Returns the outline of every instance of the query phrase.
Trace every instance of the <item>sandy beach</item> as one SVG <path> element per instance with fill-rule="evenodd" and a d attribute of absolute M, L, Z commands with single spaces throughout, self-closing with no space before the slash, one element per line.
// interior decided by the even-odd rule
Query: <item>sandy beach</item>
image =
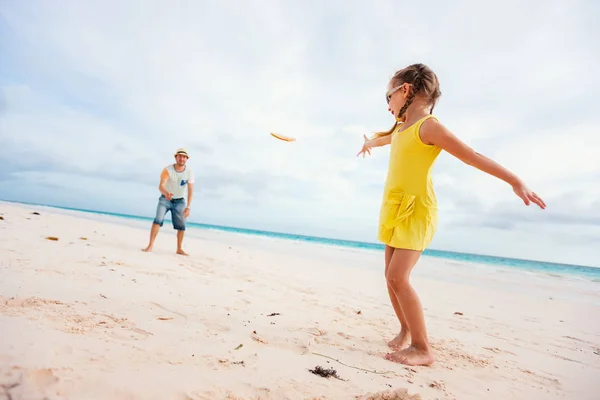
<path fill-rule="evenodd" d="M 175 256 L 175 236 L 168 222 L 160 232 L 153 254 L 139 251 L 147 244 L 149 223 L 137 227 L 69 215 L 44 208 L 0 202 L 0 399 L 112 399 L 178 400 L 225 399 L 598 399 L 600 384 L 600 284 L 574 278 L 472 267 L 424 256 L 417 266 L 413 281 L 423 303 L 430 336 L 438 359 L 432 367 L 404 367 L 381 358 L 388 350 L 386 344 L 399 330 L 386 294 L 381 253 L 353 251 L 310 244 L 241 237 L 231 233 L 189 230 L 184 244 L 191 257 Z M 318 366 L 336 369 L 338 377 L 323 378 L 308 371 Z"/>

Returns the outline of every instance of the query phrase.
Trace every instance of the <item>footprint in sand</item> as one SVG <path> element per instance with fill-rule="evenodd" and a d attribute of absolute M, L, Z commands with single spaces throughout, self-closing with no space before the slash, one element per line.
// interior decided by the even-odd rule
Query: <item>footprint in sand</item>
<path fill-rule="evenodd" d="M 483 347 L 483 349 L 484 349 L 497 354 L 505 354 L 516 355 L 516 354 L 509 351 L 500 349 L 496 347 L 492 348 L 488 347 Z"/>
<path fill-rule="evenodd" d="M 55 375 L 53 369 L 35 369 L 29 370 L 18 367 L 13 367 L 12 370 L 5 373 L 0 382 L 0 395 L 3 394 L 8 400 L 13 399 L 48 398 L 49 395 L 53 397 L 58 395 L 55 385 L 60 380 Z"/>
<path fill-rule="evenodd" d="M 36 320 L 44 319 L 54 322 L 59 330 L 73 334 L 88 334 L 100 331 L 105 331 L 117 339 L 140 340 L 153 334 L 138 328 L 134 323 L 125 319 L 106 314 L 89 313 L 88 309 L 83 307 L 81 303 L 68 304 L 58 301 L 35 297 L 6 299 L 0 296 L 0 314 L 9 315 L 20 315 L 25 314 L 29 317 Z"/>
<path fill-rule="evenodd" d="M 580 361 L 576 360 L 566 357 L 556 354 L 554 355 L 552 355 L 552 357 L 557 358 L 562 360 L 571 362 L 580 364 L 585 365 L 585 364 Z"/>
<path fill-rule="evenodd" d="M 315 293 L 315 291 L 311 290 L 311 289 L 299 287 L 295 287 L 294 290 L 300 293 L 311 295 L 314 295 Z"/>
<path fill-rule="evenodd" d="M 216 389 L 218 390 L 211 390 L 203 392 L 194 392 L 184 395 L 188 397 L 173 397 L 173 400 L 212 400 L 216 399 L 239 400 L 243 400 L 244 398 L 239 397 L 229 390 L 224 389 L 222 390 Z M 257 397 L 260 399 L 261 397 Z"/>
<path fill-rule="evenodd" d="M 519 369 L 524 374 L 523 379 L 529 382 L 535 382 L 541 385 L 541 387 L 552 387 L 556 389 L 560 388 L 561 384 L 559 380 L 553 377 L 548 377 L 531 371 L 526 369 Z"/>
<path fill-rule="evenodd" d="M 421 396 L 418 394 L 409 394 L 407 389 L 401 388 L 402 389 L 391 390 L 374 393 L 368 393 L 365 395 L 356 397 L 357 400 L 422 400 Z"/>
<path fill-rule="evenodd" d="M 132 322 L 125 321 L 117 327 L 114 327 L 107 333 L 111 336 L 117 339 L 122 340 L 142 340 L 148 337 L 153 335 L 152 333 L 136 327 Z"/>
<path fill-rule="evenodd" d="M 466 362 L 474 366 L 481 367 L 489 367 L 492 363 L 493 357 L 481 355 L 471 355 L 463 350 L 463 345 L 459 342 L 455 340 L 441 340 L 431 344 L 440 361 L 440 365 L 444 365 L 445 368 L 452 369 L 449 367 L 459 360 L 461 363 Z"/>
<path fill-rule="evenodd" d="M 343 332 L 338 332 L 337 335 L 347 340 L 352 340 L 354 337 Z"/>
<path fill-rule="evenodd" d="M 345 316 L 347 315 L 347 310 L 344 309 L 340 307 L 335 307 L 334 310 L 339 313 Z"/>
<path fill-rule="evenodd" d="M 217 336 L 221 333 L 226 333 L 232 330 L 229 326 L 222 325 L 214 322 L 210 320 L 206 320 L 202 319 L 200 321 L 205 327 L 207 333 L 212 335 Z"/>
<path fill-rule="evenodd" d="M 240 298 L 238 299 L 237 300 L 237 301 L 242 303 L 245 304 L 249 304 L 253 303 L 249 300 L 244 298 Z"/>
<path fill-rule="evenodd" d="M 169 398 L 169 400 L 196 400 L 200 398 L 196 396 L 192 397 L 189 394 L 185 393 L 176 393 Z"/>
<path fill-rule="evenodd" d="M 198 399 L 205 400 L 221 399 L 234 400 L 246 400 L 251 399 L 245 395 L 239 395 L 228 389 L 216 389 L 204 392 L 194 392 Z M 258 387 L 254 385 L 247 383 L 242 386 L 246 388 L 243 392 L 252 392 L 257 393 L 250 398 L 259 400 L 264 399 L 279 399 L 283 397 L 279 396 L 274 396 L 272 389 L 265 387 Z M 296 385 L 292 383 L 291 390 L 293 392 L 297 392 Z M 311 398 L 311 400 L 317 400 L 317 398 Z"/>

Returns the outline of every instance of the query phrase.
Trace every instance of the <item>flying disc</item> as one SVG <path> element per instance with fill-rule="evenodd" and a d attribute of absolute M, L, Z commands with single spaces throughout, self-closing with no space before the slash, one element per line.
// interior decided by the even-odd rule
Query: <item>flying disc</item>
<path fill-rule="evenodd" d="M 270 135 L 280 140 L 288 142 L 293 142 L 296 140 L 295 138 L 286 136 L 271 132 Z"/>

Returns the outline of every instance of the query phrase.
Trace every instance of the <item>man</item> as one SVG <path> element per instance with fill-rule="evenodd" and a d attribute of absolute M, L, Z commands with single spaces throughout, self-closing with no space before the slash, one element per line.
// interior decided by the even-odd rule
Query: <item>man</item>
<path fill-rule="evenodd" d="M 151 228 L 150 239 L 149 245 L 141 251 L 151 252 L 156 237 L 163 224 L 166 213 L 170 210 L 171 214 L 173 227 L 177 232 L 177 254 L 188 256 L 188 254 L 182 250 L 182 244 L 186 225 L 185 220 L 189 215 L 193 195 L 194 181 L 194 176 L 193 172 L 186 164 L 189 157 L 186 149 L 180 148 L 174 153 L 175 163 L 167 166 L 162 171 L 160 177 L 159 191 L 161 192 L 157 208 L 156 215 Z M 187 205 L 185 199 L 186 189 L 187 187 Z"/>

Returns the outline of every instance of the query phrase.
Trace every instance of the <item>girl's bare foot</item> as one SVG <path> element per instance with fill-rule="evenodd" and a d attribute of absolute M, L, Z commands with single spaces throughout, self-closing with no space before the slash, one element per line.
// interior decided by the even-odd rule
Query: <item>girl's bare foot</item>
<path fill-rule="evenodd" d="M 188 256 L 188 254 L 181 249 L 178 249 L 176 253 L 180 255 Z"/>
<path fill-rule="evenodd" d="M 395 338 L 388 342 L 388 347 L 389 347 L 393 350 L 401 350 L 408 347 L 410 343 L 410 333 L 403 329 L 401 331 Z"/>
<path fill-rule="evenodd" d="M 428 366 L 434 363 L 435 360 L 433 356 L 430 351 L 421 350 L 411 345 L 405 349 L 396 351 L 385 356 L 387 360 L 407 365 L 414 366 Z"/>
<path fill-rule="evenodd" d="M 144 252 L 151 252 L 152 250 L 152 246 L 149 246 L 143 249 L 141 250 Z"/>

